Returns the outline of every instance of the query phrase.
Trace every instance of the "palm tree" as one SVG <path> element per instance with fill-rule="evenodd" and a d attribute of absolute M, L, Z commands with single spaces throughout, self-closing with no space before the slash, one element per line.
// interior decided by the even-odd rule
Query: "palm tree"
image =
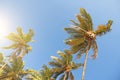
<path fill-rule="evenodd" d="M 17 56 L 15 57 L 22 59 L 20 58 L 24 58 L 22 57 L 27 53 L 32 50 L 32 48 L 28 43 L 33 41 L 32 38 L 34 34 L 33 30 L 31 29 L 28 30 L 30 31 L 26 34 L 23 33 L 22 28 L 18 27 L 17 29 L 17 33 L 11 33 L 6 37 L 14 43 L 12 44 L 11 45 L 7 47 L 2 47 L 5 49 L 11 49 L 15 51 L 11 54 L 10 55 L 8 59 L 8 61 L 10 61 L 12 57 L 13 56 Z M 2 67 L 0 69 L 1 70 L 8 64 L 6 63 L 5 62 L 3 66 L 2 64 Z"/>
<path fill-rule="evenodd" d="M 60 75 L 62 75 L 59 80 L 66 80 L 71 79 L 69 80 L 74 80 L 74 77 L 71 71 L 77 69 L 81 66 L 83 65 L 81 63 L 77 63 L 73 62 L 72 57 L 73 56 L 66 51 L 68 50 L 65 50 L 65 53 L 60 51 L 56 52 L 59 54 L 60 58 L 53 56 L 50 57 L 54 60 L 50 62 L 49 61 L 49 66 L 50 64 L 53 68 L 54 72 L 53 78 L 55 79 Z"/>
<path fill-rule="evenodd" d="M 78 14 L 76 17 L 79 22 L 74 22 L 76 21 L 70 20 L 72 21 L 74 25 L 73 26 L 69 28 L 65 28 L 65 29 L 71 36 L 71 37 L 65 40 L 65 42 L 66 44 L 71 46 L 70 50 L 71 54 L 79 53 L 77 55 L 78 59 L 83 53 L 86 53 L 86 58 L 85 56 L 83 71 L 82 76 L 82 80 L 84 80 L 84 77 L 86 68 L 86 64 L 88 57 L 88 52 L 91 48 L 93 51 L 93 55 L 91 56 L 94 60 L 96 58 L 98 51 L 98 49 L 96 41 L 96 36 L 101 36 L 105 34 L 105 33 L 110 31 L 111 29 L 110 30 L 113 21 L 111 20 L 109 20 L 107 24 L 103 25 L 99 25 L 96 30 L 93 29 L 93 25 L 91 17 L 85 10 L 86 9 L 81 8 L 80 11 L 81 14 Z"/>
<path fill-rule="evenodd" d="M 24 68 L 24 64 L 22 60 L 23 59 L 17 59 L 17 57 L 16 56 L 12 56 L 12 59 L 7 63 L 9 64 L 6 64 L 4 68 L 0 71 L 0 80 L 22 80 L 23 77 L 27 74 L 25 70 L 22 68 Z M 3 64 L 4 65 L 6 62 L 4 61 L 4 57 L 2 56 L 0 56 L 0 60 L 1 58 L 0 62 L 0 66 L 1 68 Z M 1 54 L 0 53 L 0 55 L 1 55 Z"/>
<path fill-rule="evenodd" d="M 28 30 L 30 31 L 26 34 L 23 33 L 22 28 L 18 27 L 17 29 L 17 33 L 11 33 L 6 37 L 13 42 L 10 46 L 6 47 L 2 47 L 5 49 L 14 49 L 14 51 L 12 55 L 16 55 L 20 58 L 21 58 L 27 53 L 32 50 L 32 48 L 28 43 L 33 41 L 32 38 L 34 34 L 33 30 L 31 29 Z"/>
<path fill-rule="evenodd" d="M 27 78 L 25 79 L 30 80 L 56 80 L 52 78 L 53 72 L 54 72 L 53 69 L 49 68 L 45 65 L 44 64 L 42 68 L 44 68 L 38 72 L 38 71 L 30 69 L 27 70 L 28 74 Z"/>

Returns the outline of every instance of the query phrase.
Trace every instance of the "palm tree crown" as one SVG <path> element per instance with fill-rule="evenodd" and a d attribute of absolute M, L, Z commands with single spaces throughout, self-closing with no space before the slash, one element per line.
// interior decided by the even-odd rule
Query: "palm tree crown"
<path fill-rule="evenodd" d="M 38 72 L 38 71 L 30 69 L 27 70 L 28 74 L 27 79 L 30 80 L 56 80 L 52 78 L 53 73 L 54 73 L 53 69 L 49 68 L 45 65 L 44 64 L 42 68 L 44 68 Z"/>
<path fill-rule="evenodd" d="M 12 58 L 9 62 L 9 63 L 5 65 L 3 69 L 1 70 L 0 75 L 0 80 L 22 80 L 22 78 L 26 75 L 26 71 L 22 68 L 24 68 L 24 64 L 22 60 L 23 59 L 17 59 L 17 57 L 16 56 L 12 56 Z M 7 62 L 4 61 L 4 57 L 2 58 L 0 58 L 1 59 L 2 59 L 0 62 L 0 66 L 1 68 L 3 64 Z"/>
<path fill-rule="evenodd" d="M 71 48 L 70 52 L 73 54 L 78 52 L 78 57 L 82 55 L 81 54 L 85 53 L 87 49 L 88 51 L 91 47 L 93 50 L 94 54 L 92 55 L 93 56 L 91 57 L 95 59 L 97 55 L 98 50 L 96 41 L 94 40 L 96 40 L 96 36 L 100 36 L 111 30 L 110 28 L 112 24 L 112 20 L 109 20 L 107 24 L 103 25 L 99 25 L 96 30 L 93 29 L 93 25 L 92 20 L 90 16 L 85 10 L 86 9 L 81 8 L 80 11 L 81 14 L 78 14 L 76 17 L 79 22 L 74 22 L 76 21 L 71 20 L 73 23 L 72 27 L 68 28 L 64 28 L 71 36 L 71 37 L 65 40 L 65 43 L 71 46 Z"/>
<path fill-rule="evenodd" d="M 16 51 L 12 54 L 16 54 L 17 56 L 22 58 L 25 54 L 32 50 L 32 49 L 31 45 L 30 47 L 28 43 L 33 41 L 32 38 L 34 34 L 33 30 L 31 29 L 28 30 L 30 31 L 26 34 L 23 33 L 22 28 L 18 27 L 17 29 L 17 33 L 11 33 L 6 37 L 13 42 L 13 44 L 7 47 L 2 47 L 5 49 L 13 49 Z"/>
<path fill-rule="evenodd" d="M 53 67 L 53 68 L 55 75 L 54 73 L 53 78 L 55 78 L 55 79 L 60 75 L 62 74 L 62 77 L 61 75 L 60 80 L 68 80 L 70 77 L 70 80 L 74 80 L 74 79 L 73 75 L 71 71 L 77 69 L 81 66 L 83 65 L 80 63 L 75 63 L 72 58 L 72 55 L 67 52 L 66 53 L 66 49 L 65 52 L 58 51 L 57 53 L 59 54 L 60 58 L 53 56 L 50 57 L 54 60 L 48 63 Z"/>

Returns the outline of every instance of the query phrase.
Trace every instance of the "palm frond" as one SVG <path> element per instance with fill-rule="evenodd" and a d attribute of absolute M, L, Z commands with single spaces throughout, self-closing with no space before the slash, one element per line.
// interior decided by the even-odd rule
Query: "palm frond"
<path fill-rule="evenodd" d="M 65 56 L 64 52 L 63 52 L 59 50 L 58 49 L 57 53 L 61 58 L 65 58 Z"/>
<path fill-rule="evenodd" d="M 98 49 L 96 41 L 95 40 L 92 44 L 92 48 L 94 53 L 93 54 L 91 57 L 94 59 L 97 57 L 98 53 Z"/>
<path fill-rule="evenodd" d="M 23 37 L 23 35 L 24 35 L 21 27 L 17 27 L 17 31 L 19 36 Z"/>
<path fill-rule="evenodd" d="M 72 61 L 72 55 L 66 52 L 65 53 L 63 52 L 60 53 L 60 50 L 58 54 L 62 57 L 61 58 L 62 63 L 67 65 L 68 64 Z M 66 50 L 65 49 L 65 51 L 66 51 Z"/>
<path fill-rule="evenodd" d="M 65 69 L 61 67 L 54 67 L 56 68 L 52 68 L 55 74 L 58 73 L 63 73 Z"/>
<path fill-rule="evenodd" d="M 83 64 L 82 63 L 78 63 L 72 62 L 71 65 L 72 69 L 75 70 L 83 66 Z"/>
<path fill-rule="evenodd" d="M 84 42 L 85 38 L 83 37 L 84 38 L 79 38 L 67 39 L 66 38 L 65 43 L 71 46 L 75 46 L 80 44 Z"/>
<path fill-rule="evenodd" d="M 18 42 L 22 43 L 23 40 L 22 39 L 18 34 L 14 33 L 10 33 L 7 37 L 8 39 L 14 42 Z"/>
<path fill-rule="evenodd" d="M 12 45 L 5 47 L 1 47 L 4 49 L 17 49 L 15 48 L 19 46 L 19 45 L 15 43 L 11 44 Z"/>
<path fill-rule="evenodd" d="M 34 31 L 31 29 L 30 28 L 28 33 L 24 35 L 24 39 L 26 43 L 27 42 L 33 41 L 32 38 L 34 35 Z"/>
<path fill-rule="evenodd" d="M 17 58 L 17 56 L 13 56 L 12 58 L 12 62 L 11 60 L 10 63 L 11 67 L 14 72 L 18 72 L 23 69 L 24 65 L 24 61 L 23 63 L 22 59 Z"/>
<path fill-rule="evenodd" d="M 6 64 L 4 68 L 2 70 L 3 74 L 2 72 L 1 76 L 5 74 L 7 75 L 7 73 L 12 72 L 12 70 L 10 66 L 11 65 Z"/>
<path fill-rule="evenodd" d="M 77 15 L 76 17 L 77 19 L 80 23 L 80 28 L 84 29 L 84 30 L 88 31 L 87 26 L 87 22 L 86 24 L 85 18 L 80 15 Z"/>
<path fill-rule="evenodd" d="M 50 61 L 48 64 L 53 67 L 61 67 L 61 64 L 57 62 L 53 61 Z"/>
<path fill-rule="evenodd" d="M 54 70 L 53 72 L 53 69 L 49 68 L 45 65 L 43 65 L 43 69 L 41 70 L 40 71 L 41 77 L 42 75 L 43 80 L 50 80 L 52 78 Z"/>
<path fill-rule="evenodd" d="M 109 20 L 107 24 L 105 25 L 99 25 L 97 28 L 97 30 L 95 30 L 95 34 L 100 36 L 105 34 L 105 33 L 110 31 L 112 29 L 110 29 L 113 22 L 112 20 Z"/>
<path fill-rule="evenodd" d="M 72 28 L 64 28 L 65 31 L 67 31 L 67 33 L 71 35 L 71 37 L 75 38 L 74 37 L 76 38 L 79 37 L 82 37 L 84 33 L 81 31 L 76 30 L 78 29 Z"/>
<path fill-rule="evenodd" d="M 93 30 L 93 25 L 91 16 L 88 14 L 84 8 L 80 8 L 80 12 L 82 17 L 84 17 L 87 24 L 87 29 L 91 31 Z"/>
<path fill-rule="evenodd" d="M 59 57 L 51 56 L 51 58 L 52 58 L 54 62 L 56 62 L 60 64 L 62 62 L 61 59 L 57 58 Z"/>
<path fill-rule="evenodd" d="M 81 54 L 85 52 L 86 50 L 87 42 L 85 40 L 84 42 L 80 44 L 75 46 L 71 46 L 71 48 L 70 49 L 72 54 L 74 54 L 78 52 L 82 53 Z"/>
<path fill-rule="evenodd" d="M 92 31 L 93 30 L 93 26 L 91 16 L 84 10 L 86 9 L 80 8 L 80 16 L 79 13 L 76 17 L 80 24 L 80 26 L 79 27 L 87 31 Z M 74 21 L 74 23 L 75 23 L 75 22 Z"/>
<path fill-rule="evenodd" d="M 26 79 L 33 80 L 42 80 L 42 78 L 39 72 L 35 70 L 31 69 L 27 69 L 26 72 L 28 73 L 28 77 L 27 75 Z"/>
<path fill-rule="evenodd" d="M 74 21 L 75 20 L 70 20 L 74 25 L 80 27 L 80 24 Z"/>
<path fill-rule="evenodd" d="M 59 67 L 61 65 L 65 65 L 69 64 L 72 60 L 72 55 L 70 54 L 59 51 L 57 52 L 60 56 L 60 58 L 53 56 L 51 56 L 52 60 L 53 58 L 54 64 L 56 63 L 57 65 L 59 62 Z"/>

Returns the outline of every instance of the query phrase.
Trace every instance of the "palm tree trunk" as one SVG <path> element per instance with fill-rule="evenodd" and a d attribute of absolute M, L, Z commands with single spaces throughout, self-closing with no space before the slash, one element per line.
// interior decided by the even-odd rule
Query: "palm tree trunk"
<path fill-rule="evenodd" d="M 85 73 L 86 71 L 86 67 L 88 56 L 88 49 L 86 52 L 84 63 L 82 74 L 82 80 L 84 80 Z"/>
<path fill-rule="evenodd" d="M 65 72 L 65 75 L 63 80 L 68 80 L 68 78 L 69 72 Z"/>

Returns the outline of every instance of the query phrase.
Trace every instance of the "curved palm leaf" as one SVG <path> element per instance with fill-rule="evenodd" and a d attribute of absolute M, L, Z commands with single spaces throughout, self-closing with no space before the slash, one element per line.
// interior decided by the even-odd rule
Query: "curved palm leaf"
<path fill-rule="evenodd" d="M 97 30 L 94 31 L 96 35 L 100 36 L 105 34 L 105 33 L 110 31 L 112 29 L 110 29 L 113 21 L 111 20 L 110 19 L 106 25 L 99 25 L 97 29 Z"/>

